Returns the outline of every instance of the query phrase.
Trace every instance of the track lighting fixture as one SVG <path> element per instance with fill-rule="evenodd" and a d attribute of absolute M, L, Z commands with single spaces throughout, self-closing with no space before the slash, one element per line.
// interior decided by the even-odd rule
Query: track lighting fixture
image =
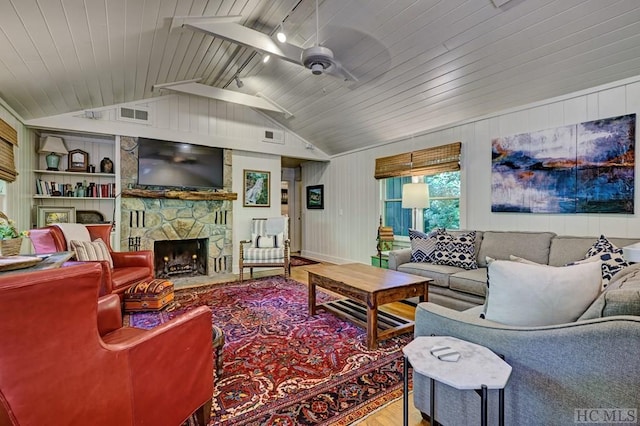
<path fill-rule="evenodd" d="M 279 31 L 278 31 L 276 36 L 278 41 L 282 43 L 285 43 L 287 39 L 286 35 L 284 31 L 284 25 L 283 21 L 280 25 Z"/>
<path fill-rule="evenodd" d="M 245 85 L 244 84 L 239 78 L 239 76 L 235 76 L 234 81 L 235 79 L 236 86 L 239 88 L 241 88 Z"/>
<path fill-rule="evenodd" d="M 270 55 L 268 54 L 262 56 L 262 62 L 266 64 L 267 63 L 268 63 L 270 59 Z"/>

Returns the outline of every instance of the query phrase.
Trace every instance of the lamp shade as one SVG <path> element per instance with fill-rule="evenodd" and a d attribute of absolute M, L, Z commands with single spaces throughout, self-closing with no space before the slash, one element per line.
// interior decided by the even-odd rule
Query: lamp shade
<path fill-rule="evenodd" d="M 402 208 L 430 208 L 429 193 L 429 189 L 427 183 L 408 183 L 403 185 L 402 192 Z"/>
<path fill-rule="evenodd" d="M 53 136 L 46 136 L 43 141 L 40 148 L 39 153 L 53 153 L 63 155 L 69 154 L 65 146 L 62 138 Z"/>
<path fill-rule="evenodd" d="M 640 262 L 640 243 L 636 243 L 631 245 L 623 247 L 623 255 L 625 260 L 629 262 L 635 263 Z"/>

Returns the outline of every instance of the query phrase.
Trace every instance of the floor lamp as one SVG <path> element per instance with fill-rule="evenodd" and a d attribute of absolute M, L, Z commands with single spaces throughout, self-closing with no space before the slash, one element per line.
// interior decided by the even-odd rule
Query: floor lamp
<path fill-rule="evenodd" d="M 405 183 L 402 188 L 402 208 L 409 208 L 413 209 L 412 222 L 412 228 L 416 230 L 417 220 L 417 210 L 428 208 L 430 207 L 429 192 L 428 184 L 424 183 Z"/>

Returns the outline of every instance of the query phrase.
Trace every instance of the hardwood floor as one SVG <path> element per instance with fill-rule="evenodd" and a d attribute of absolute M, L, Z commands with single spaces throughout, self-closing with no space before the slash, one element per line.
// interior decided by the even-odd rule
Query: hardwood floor
<path fill-rule="evenodd" d="M 396 426 L 402 423 L 403 413 L 403 400 L 399 399 L 367 417 L 361 421 L 354 423 L 354 425 L 363 426 Z M 392 303 L 380 307 L 380 309 L 414 320 L 415 308 L 405 303 Z M 409 419 L 408 424 L 411 426 L 422 426 L 429 425 L 429 422 L 423 420 L 419 411 L 414 407 L 412 398 L 410 394 L 409 403 Z M 291 268 L 291 278 L 297 281 L 308 284 L 308 274 L 304 266 L 300 266 Z M 278 271 L 270 271 L 268 272 L 258 272 L 254 274 L 254 277 L 264 276 L 278 274 Z"/>

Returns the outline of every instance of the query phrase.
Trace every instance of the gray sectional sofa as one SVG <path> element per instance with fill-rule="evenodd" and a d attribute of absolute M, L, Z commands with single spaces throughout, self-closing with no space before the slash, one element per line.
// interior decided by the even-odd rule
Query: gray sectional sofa
<path fill-rule="evenodd" d="M 640 340 L 640 264 L 633 264 L 614 275 L 606 289 L 575 322 L 541 326 L 519 326 L 507 325 L 480 318 L 485 293 L 487 274 L 486 257 L 508 260 L 513 255 L 552 266 L 560 266 L 583 258 L 598 237 L 558 236 L 552 233 L 508 232 L 485 231 L 477 235 L 475 251 L 479 269 L 469 270 L 448 266 L 409 262 L 411 249 L 390 252 L 389 268 L 434 278 L 429 290 L 429 302 L 417 304 L 415 318 L 415 336 L 451 336 L 484 346 L 503 357 L 513 369 L 505 390 L 505 425 L 535 424 L 557 426 L 576 424 L 576 420 L 595 419 L 601 424 L 640 424 L 640 360 L 637 351 Z M 438 382 L 435 388 L 436 420 L 443 425 L 474 425 L 480 422 L 480 398 L 474 391 L 458 390 Z M 413 404 L 427 419 L 430 415 L 430 383 L 426 376 L 413 372 Z M 489 390 L 489 424 L 497 424 L 498 390 Z M 607 238 L 619 248 L 635 243 L 638 239 L 620 238 Z"/>
<path fill-rule="evenodd" d="M 486 291 L 487 273 L 487 257 L 500 260 L 508 260 L 512 255 L 524 258 L 538 263 L 559 266 L 582 259 L 598 237 L 559 236 L 551 232 L 484 231 L 476 231 L 475 251 L 479 269 L 466 270 L 455 266 L 411 262 L 411 248 L 390 251 L 388 258 L 389 269 L 432 278 L 433 280 L 429 287 L 429 301 L 447 307 L 461 311 L 484 304 Z M 611 238 L 606 236 L 612 243 L 621 248 L 640 241 L 640 239 L 626 238 Z M 467 231 L 447 231 L 454 236 Z"/>

